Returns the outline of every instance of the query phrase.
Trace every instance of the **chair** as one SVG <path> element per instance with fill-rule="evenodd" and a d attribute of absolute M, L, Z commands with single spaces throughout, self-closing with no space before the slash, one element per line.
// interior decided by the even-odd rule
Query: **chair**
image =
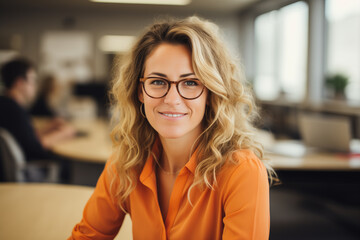
<path fill-rule="evenodd" d="M 24 155 L 23 151 L 16 140 L 14 138 L 6 129 L 0 127 L 0 156 L 4 177 L 3 175 L 3 180 L 7 182 L 59 182 L 60 170 L 59 166 L 56 163 L 44 160 L 27 162 Z"/>

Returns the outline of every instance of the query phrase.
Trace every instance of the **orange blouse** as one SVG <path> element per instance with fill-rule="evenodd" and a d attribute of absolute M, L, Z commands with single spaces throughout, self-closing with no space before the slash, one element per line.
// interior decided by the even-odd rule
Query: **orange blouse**
<path fill-rule="evenodd" d="M 208 188 L 201 189 L 197 187 L 193 188 L 190 195 L 192 206 L 188 200 L 188 190 L 192 183 L 196 166 L 196 154 L 194 154 L 179 174 L 176 180 L 171 194 L 167 216 L 164 221 L 162 217 L 158 202 L 154 160 L 152 156 L 148 158 L 138 180 L 136 187 L 125 202 L 125 210 L 131 216 L 132 224 L 133 239 L 157 240 L 162 239 L 197 239 L 249 239 L 264 240 L 269 238 L 270 215 L 269 210 L 269 189 L 267 171 L 261 161 L 250 150 L 239 150 L 233 157 L 239 164 L 225 164 L 217 175 L 217 183 L 212 190 Z M 111 174 L 107 171 L 110 166 L 108 162 L 99 179 L 94 192 L 86 204 L 81 222 L 75 226 L 69 239 L 113 239 L 117 234 L 122 224 L 125 214 L 119 207 L 115 198 L 110 190 Z M 156 156 L 160 154 L 159 146 L 154 146 L 153 150 Z"/>

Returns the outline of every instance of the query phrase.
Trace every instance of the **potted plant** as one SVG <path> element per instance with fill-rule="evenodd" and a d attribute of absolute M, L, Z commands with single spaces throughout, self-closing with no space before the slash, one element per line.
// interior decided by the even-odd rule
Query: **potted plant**
<path fill-rule="evenodd" d="M 343 74 L 339 73 L 331 75 L 330 75 L 326 77 L 326 85 L 333 93 L 334 98 L 339 99 L 344 99 L 345 97 L 345 89 L 349 82 L 349 80 L 347 76 Z"/>

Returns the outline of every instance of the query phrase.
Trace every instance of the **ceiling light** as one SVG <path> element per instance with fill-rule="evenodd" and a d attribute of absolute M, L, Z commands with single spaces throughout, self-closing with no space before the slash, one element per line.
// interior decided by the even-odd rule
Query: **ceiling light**
<path fill-rule="evenodd" d="M 135 37 L 133 36 L 110 35 L 102 36 L 99 42 L 99 49 L 105 52 L 109 52 L 118 53 L 125 52 L 129 51 L 131 47 L 135 40 Z"/>
<path fill-rule="evenodd" d="M 190 3 L 192 1 L 190 0 L 89 0 L 93 2 L 108 3 L 115 3 L 134 4 L 144 4 L 161 5 L 186 5 Z"/>

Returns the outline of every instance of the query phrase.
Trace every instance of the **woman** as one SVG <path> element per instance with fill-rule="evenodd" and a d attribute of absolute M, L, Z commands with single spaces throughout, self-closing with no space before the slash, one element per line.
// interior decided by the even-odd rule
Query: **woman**
<path fill-rule="evenodd" d="M 53 118 L 57 115 L 55 111 L 54 110 L 54 101 L 56 97 L 57 99 L 58 88 L 55 86 L 57 85 L 56 81 L 57 81 L 55 77 L 51 75 L 48 75 L 43 79 L 41 87 L 35 102 L 32 106 L 30 113 L 31 115 L 41 117 L 49 117 Z"/>
<path fill-rule="evenodd" d="M 128 59 L 113 82 L 112 95 L 118 109 L 120 118 L 112 132 L 113 152 L 99 180 L 94 193 L 86 205 L 82 221 L 74 228 L 71 239 L 114 239 L 126 214 L 130 214 L 132 221 L 134 239 L 269 239 L 269 197 L 268 174 L 262 162 L 262 148 L 253 140 L 254 130 L 251 123 L 255 115 L 252 95 L 234 61 L 230 58 L 218 36 L 217 26 L 194 16 L 180 21 L 172 20 L 152 25 L 134 46 Z"/>

